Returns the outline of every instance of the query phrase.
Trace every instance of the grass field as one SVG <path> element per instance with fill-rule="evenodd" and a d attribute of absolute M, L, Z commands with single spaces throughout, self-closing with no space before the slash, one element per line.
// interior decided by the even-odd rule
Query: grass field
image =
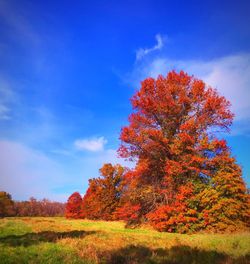
<path fill-rule="evenodd" d="M 250 263 L 250 233 L 223 235 L 204 234 L 186 235 L 165 233 L 161 233 L 147 229 L 125 229 L 122 222 L 87 221 L 83 220 L 68 220 L 64 218 L 42 218 L 38 217 L 28 218 L 8 218 L 0 219 L 0 263 L 13 263 L 17 264 L 24 263 L 178 263 L 182 264 L 223 263 Z"/>

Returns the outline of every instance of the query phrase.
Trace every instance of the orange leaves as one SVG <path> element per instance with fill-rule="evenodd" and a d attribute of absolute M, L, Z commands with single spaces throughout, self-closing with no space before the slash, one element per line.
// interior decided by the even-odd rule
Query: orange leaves
<path fill-rule="evenodd" d="M 230 105 L 231 106 L 230 102 L 226 100 L 224 96 L 219 96 L 216 90 L 215 90 L 210 87 L 205 93 L 206 99 L 203 106 L 202 114 L 205 119 L 206 119 L 207 125 L 211 126 L 215 126 L 223 128 L 227 128 L 232 124 L 232 120 L 234 116 L 234 115 L 229 109 Z"/>
<path fill-rule="evenodd" d="M 181 233 L 189 232 L 191 227 L 198 221 L 197 212 L 194 208 L 190 208 L 189 201 L 193 195 L 193 188 L 192 184 L 188 184 L 180 186 L 176 192 L 174 198 L 170 204 L 164 205 L 160 205 L 154 210 L 148 213 L 146 216 L 149 221 L 156 229 L 160 231 L 177 232 L 183 232 Z"/>
<path fill-rule="evenodd" d="M 138 219 L 139 215 L 139 212 L 141 208 L 142 207 L 138 204 L 133 205 L 129 202 L 128 202 L 119 207 L 118 207 L 114 214 L 114 216 L 116 219 L 128 221 L 134 220 Z"/>
<path fill-rule="evenodd" d="M 193 192 L 193 187 L 191 183 L 187 183 L 186 185 L 183 185 L 179 187 L 179 191 L 176 196 L 176 200 L 178 201 L 182 201 L 190 197 L 190 196 Z"/>
<path fill-rule="evenodd" d="M 194 100 L 199 101 L 203 101 L 204 99 L 203 95 L 205 90 L 205 83 L 203 81 L 199 80 L 194 80 L 191 90 L 191 93 L 194 99 Z"/>
<path fill-rule="evenodd" d="M 166 176 L 174 177 L 182 174 L 183 173 L 183 169 L 182 165 L 178 162 L 176 161 L 171 160 L 167 161 L 165 168 L 166 174 Z"/>
<path fill-rule="evenodd" d="M 141 90 L 134 95 L 131 100 L 133 108 L 141 108 L 141 106 L 146 109 L 152 109 L 153 104 L 152 97 L 149 95 L 152 94 L 154 91 L 155 93 L 155 80 L 152 78 L 148 78 L 141 82 Z"/>
<path fill-rule="evenodd" d="M 191 145 L 193 145 L 195 142 L 194 136 L 193 138 L 189 133 L 183 132 L 182 133 L 178 133 L 180 134 L 178 135 L 181 142 L 181 143 Z"/>
<path fill-rule="evenodd" d="M 183 132 L 189 132 L 194 130 L 195 128 L 196 130 L 196 123 L 194 118 L 193 117 L 189 117 L 187 121 L 186 121 L 180 125 L 180 131 Z"/>
<path fill-rule="evenodd" d="M 91 179 L 89 182 L 89 187 L 83 199 L 82 206 L 82 217 L 90 219 L 96 219 L 113 220 L 114 218 L 113 214 L 118 206 L 120 201 L 120 198 L 123 186 L 122 185 L 122 181 L 124 172 L 124 168 L 122 166 L 118 165 L 104 164 L 102 168 L 100 169 L 100 173 L 102 177 L 95 179 Z"/>
<path fill-rule="evenodd" d="M 222 140 L 215 139 L 210 143 L 212 144 L 212 148 L 215 148 L 213 149 L 224 151 L 228 149 L 228 148 L 226 140 L 222 139 Z"/>

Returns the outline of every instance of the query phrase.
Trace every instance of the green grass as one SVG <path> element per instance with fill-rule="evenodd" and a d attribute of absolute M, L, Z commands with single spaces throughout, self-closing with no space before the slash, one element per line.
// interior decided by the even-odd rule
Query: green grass
<path fill-rule="evenodd" d="M 126 229 L 123 222 L 88 221 L 84 220 L 68 220 L 64 218 L 46 218 L 34 217 L 32 218 L 25 217 L 21 218 L 10 218 L 0 219 L 0 263 L 61 263 L 154 263 L 178 263 L 182 264 L 223 263 L 227 264 L 236 263 L 250 263 L 250 233 L 218 235 L 220 234 L 202 234 L 186 235 L 166 233 L 162 233 L 152 230 L 144 228 L 132 229 Z"/>

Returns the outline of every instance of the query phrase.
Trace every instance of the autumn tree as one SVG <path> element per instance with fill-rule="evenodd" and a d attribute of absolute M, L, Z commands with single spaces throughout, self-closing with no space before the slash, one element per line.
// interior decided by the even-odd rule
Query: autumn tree
<path fill-rule="evenodd" d="M 127 201 L 123 206 L 128 206 L 128 202 L 136 210 L 129 214 L 139 222 L 149 221 L 157 230 L 175 232 L 184 232 L 208 229 L 215 231 L 235 230 L 246 226 L 249 207 L 249 202 L 240 167 L 232 156 L 226 140 L 219 138 L 219 131 L 228 131 L 234 116 L 230 109 L 230 103 L 214 89 L 206 86 L 204 82 L 185 73 L 172 71 L 166 77 L 160 76 L 156 79 L 148 78 L 141 83 L 141 87 L 132 98 L 133 113 L 129 117 L 129 125 L 122 128 L 120 138 L 122 143 L 119 149 L 120 157 L 136 160 L 136 167 L 126 175 L 128 187 L 126 191 Z M 125 207 L 120 209 L 121 213 L 126 211 Z"/>
<path fill-rule="evenodd" d="M 68 199 L 66 205 L 65 212 L 65 216 L 68 218 L 80 218 L 81 216 L 82 196 L 81 198 L 81 196 L 78 192 L 74 192 Z"/>
<path fill-rule="evenodd" d="M 121 193 L 122 187 L 122 179 L 124 172 L 124 168 L 120 165 L 114 165 L 110 164 L 104 164 L 102 168 L 99 170 L 101 175 L 99 178 L 89 179 L 89 186 L 85 195 L 83 198 L 82 209 L 82 217 L 90 219 L 95 219 L 114 220 L 114 212 L 119 204 L 120 200 Z"/>
<path fill-rule="evenodd" d="M 14 203 L 10 194 L 6 192 L 2 191 L 0 191 L 0 217 L 3 217 L 10 216 L 14 215 L 14 212 L 13 207 Z"/>

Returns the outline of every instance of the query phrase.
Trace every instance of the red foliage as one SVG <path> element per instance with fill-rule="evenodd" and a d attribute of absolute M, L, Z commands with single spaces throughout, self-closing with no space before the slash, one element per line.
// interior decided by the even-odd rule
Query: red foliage
<path fill-rule="evenodd" d="M 229 108 L 230 104 L 226 99 L 211 88 L 207 88 L 204 82 L 182 72 L 178 73 L 171 71 L 166 78 L 160 75 L 157 79 L 149 78 L 141 82 L 141 89 L 133 96 L 131 100 L 134 111 L 129 118 L 129 125 L 122 129 L 120 137 L 122 142 L 119 152 L 121 157 L 138 160 L 134 170 L 129 173 L 129 181 L 125 196 L 130 197 L 133 205 L 139 205 L 139 213 L 135 211 L 139 222 L 147 220 L 151 222 L 153 226 L 160 230 L 183 232 L 208 228 L 216 230 L 223 230 L 222 225 L 228 226 L 232 229 L 245 225 L 247 221 L 247 212 L 249 204 L 246 192 L 246 188 L 241 176 L 241 170 L 232 157 L 225 140 L 217 139 L 214 130 L 228 130 L 232 122 L 233 116 Z M 229 212 L 223 214 L 219 213 L 223 205 L 231 203 Z M 203 201 L 200 196 L 205 192 L 210 199 Z M 241 210 L 236 217 L 232 212 L 236 212 L 237 208 Z M 213 199 L 213 192 L 216 192 L 217 199 Z M 228 220 L 234 215 L 234 222 Z"/>
<path fill-rule="evenodd" d="M 81 196 L 78 192 L 74 192 L 68 199 L 66 206 L 65 212 L 65 216 L 68 218 L 80 218 L 81 216 L 82 196 L 81 198 Z"/>
<path fill-rule="evenodd" d="M 172 203 L 170 204 L 160 205 L 153 211 L 147 214 L 147 217 L 149 221 L 157 230 L 161 231 L 176 232 L 174 231 L 183 232 L 188 232 L 191 226 L 198 221 L 197 215 L 198 215 L 196 210 L 189 207 L 189 200 L 192 199 L 193 191 L 193 187 L 190 183 L 184 186 L 180 186 L 178 191 L 176 193 Z"/>
<path fill-rule="evenodd" d="M 128 202 L 124 204 L 115 211 L 115 218 L 120 220 L 131 221 L 136 220 L 139 216 L 139 210 L 141 209 L 139 204 L 135 205 L 133 205 L 129 202 Z"/>

